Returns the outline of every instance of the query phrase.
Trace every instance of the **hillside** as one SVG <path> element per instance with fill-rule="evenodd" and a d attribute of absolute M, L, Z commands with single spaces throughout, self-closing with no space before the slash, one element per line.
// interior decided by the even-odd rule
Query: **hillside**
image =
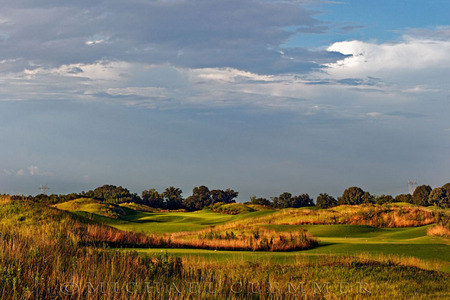
<path fill-rule="evenodd" d="M 363 281 L 370 292 L 370 296 L 376 299 L 399 298 L 427 298 L 431 295 L 440 299 L 450 292 L 448 282 L 450 275 L 443 272 L 448 261 L 448 244 L 445 239 L 426 236 L 426 227 L 380 228 L 363 225 L 298 225 L 256 224 L 255 221 L 281 212 L 269 211 L 257 211 L 234 215 L 228 215 L 205 211 L 189 213 L 185 212 L 140 212 L 125 206 L 126 214 L 115 217 L 98 216 L 95 212 L 104 212 L 104 208 L 93 202 L 66 204 L 65 208 L 75 209 L 76 214 L 29 201 L 12 201 L 2 196 L 0 200 L 0 299 L 128 299 L 131 295 L 124 284 L 131 281 L 136 283 L 133 299 L 163 298 L 182 299 L 190 297 L 212 298 L 205 288 L 194 295 L 185 284 L 207 278 L 216 290 L 215 299 L 228 299 L 235 296 L 230 289 L 233 283 L 243 280 L 241 299 L 254 299 L 254 282 L 271 281 L 286 285 L 294 278 L 300 282 L 306 282 L 303 297 L 318 297 L 311 282 L 344 281 L 352 283 Z M 165 239 L 168 233 L 160 235 L 124 231 L 99 223 L 106 220 L 120 227 L 130 223 L 146 225 L 148 229 L 161 225 L 170 232 L 177 226 L 184 231 L 185 226 L 196 225 L 201 229 L 180 234 L 190 238 L 200 235 L 213 242 L 219 235 L 225 240 L 234 236 L 258 233 L 261 237 L 274 233 L 284 241 L 289 240 L 292 233 L 305 233 L 304 228 L 323 240 L 316 249 L 288 252 L 220 251 L 171 247 L 184 246 Z M 181 288 L 179 293 L 163 285 L 157 294 L 147 294 L 145 282 L 170 282 Z M 119 282 L 116 290 L 106 286 L 100 294 L 98 287 L 101 282 Z M 362 297 L 357 289 L 351 289 L 340 295 L 349 298 Z M 410 242 L 420 258 L 408 257 L 411 253 Z M 379 250 L 392 252 L 392 254 L 376 255 Z M 334 294 L 336 286 L 331 283 L 330 292 Z M 79 209 L 91 208 L 91 212 L 84 212 Z M 136 253 L 128 247 L 138 247 Z M 115 250 L 110 247 L 121 247 Z"/>
<path fill-rule="evenodd" d="M 238 246 L 240 238 L 249 240 L 259 235 L 266 234 L 269 240 L 277 235 L 286 235 L 289 240 L 291 233 L 298 236 L 303 230 L 320 242 L 314 249 L 303 250 L 302 254 L 307 255 L 329 254 L 338 255 L 356 255 L 367 254 L 372 256 L 387 255 L 402 257 L 412 257 L 418 260 L 416 264 L 426 268 L 450 271 L 450 262 L 449 239 L 437 236 L 431 236 L 427 233 L 436 221 L 450 218 L 449 209 L 427 208 L 408 204 L 396 203 L 392 205 L 367 205 L 351 206 L 345 205 L 327 209 L 302 208 L 296 209 L 268 210 L 264 207 L 253 207 L 247 210 L 243 204 L 236 205 L 242 212 L 233 215 L 214 212 L 208 209 L 194 212 L 150 212 L 136 211 L 128 208 L 124 209 L 126 213 L 115 218 L 95 216 L 95 219 L 116 228 L 129 231 L 160 235 L 170 237 L 172 241 L 189 248 L 222 249 L 218 245 L 228 239 L 236 245 L 222 248 L 239 250 L 244 248 L 253 249 L 255 245 L 246 247 Z M 81 208 L 69 203 L 63 207 L 81 214 Z M 215 253 L 206 255 L 214 257 Z"/>

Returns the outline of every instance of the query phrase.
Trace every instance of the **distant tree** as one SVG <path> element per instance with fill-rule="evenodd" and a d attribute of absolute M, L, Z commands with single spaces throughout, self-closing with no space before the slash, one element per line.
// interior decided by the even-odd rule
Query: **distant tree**
<path fill-rule="evenodd" d="M 333 207 L 337 205 L 337 200 L 333 197 L 329 195 L 326 193 L 322 193 L 317 197 L 316 202 L 317 207 L 324 209 L 327 208 Z"/>
<path fill-rule="evenodd" d="M 363 197 L 365 193 L 361 188 L 357 187 L 349 187 L 349 188 L 345 190 L 343 194 L 338 200 L 338 204 L 340 205 L 344 204 L 351 205 L 355 205 L 363 203 Z"/>
<path fill-rule="evenodd" d="M 278 197 L 270 197 L 270 200 L 272 200 L 272 205 L 274 208 L 278 208 L 279 206 L 279 204 Z"/>
<path fill-rule="evenodd" d="M 428 185 L 421 185 L 416 188 L 412 196 L 413 203 L 417 205 L 426 206 L 428 206 L 429 205 L 428 200 L 430 194 L 432 190 L 432 188 Z"/>
<path fill-rule="evenodd" d="M 375 197 L 375 203 L 377 204 L 381 204 L 390 203 L 394 202 L 394 198 L 390 195 L 386 195 L 382 194 L 382 195 Z"/>
<path fill-rule="evenodd" d="M 167 187 L 163 195 L 164 199 L 166 208 L 171 209 L 177 209 L 182 208 L 183 205 L 182 190 L 178 188 L 172 186 L 168 188 Z"/>
<path fill-rule="evenodd" d="M 297 196 L 292 197 L 291 204 L 291 206 L 289 207 L 298 208 L 303 207 L 314 206 L 314 201 L 310 198 L 309 194 L 305 193 Z"/>
<path fill-rule="evenodd" d="M 313 206 L 314 204 L 313 200 L 310 198 L 308 194 L 303 194 L 296 196 L 292 196 L 292 194 L 287 192 L 285 192 L 276 197 L 272 197 L 273 205 L 273 207 L 280 208 L 296 208 L 308 206 Z"/>
<path fill-rule="evenodd" d="M 450 198 L 450 183 L 447 183 L 442 186 L 442 187 L 445 191 L 446 189 L 447 194 L 447 196 L 448 194 Z"/>
<path fill-rule="evenodd" d="M 33 197 L 32 198 L 33 201 L 43 203 L 50 203 L 50 197 L 48 195 L 44 194 L 39 194 Z"/>
<path fill-rule="evenodd" d="M 399 202 L 412 203 L 412 196 L 409 194 L 400 194 L 395 197 L 395 202 Z"/>
<path fill-rule="evenodd" d="M 35 196 L 30 196 L 32 195 L 27 196 L 19 195 L 11 195 L 11 199 L 16 200 L 27 200 L 41 203 L 49 205 L 59 203 L 70 201 L 78 198 L 83 197 L 82 194 L 72 193 L 66 195 L 62 194 L 53 194 L 49 195 L 43 194 L 39 194 Z"/>
<path fill-rule="evenodd" d="M 69 201 L 74 200 L 80 198 L 80 195 L 77 193 L 69 193 L 71 194 L 64 195 L 64 199 L 61 200 L 64 200 L 60 202 L 66 201 Z"/>
<path fill-rule="evenodd" d="M 287 192 L 284 192 L 277 197 L 273 197 L 272 199 L 273 201 L 274 207 L 279 208 L 285 208 L 292 207 L 292 194 Z"/>
<path fill-rule="evenodd" d="M 186 210 L 191 211 L 197 210 L 197 206 L 196 199 L 191 195 L 184 199 L 183 204 L 183 206 Z"/>
<path fill-rule="evenodd" d="M 210 193 L 211 200 L 211 204 L 213 204 L 217 203 L 222 202 L 221 200 L 223 196 L 223 191 L 219 189 L 214 189 L 216 190 L 211 190 Z"/>
<path fill-rule="evenodd" d="M 104 185 L 84 194 L 85 196 L 93 198 L 102 201 L 110 203 L 115 203 L 134 202 L 138 203 L 142 201 L 137 194 L 132 193 L 127 189 L 121 186 L 109 185 Z"/>
<path fill-rule="evenodd" d="M 229 188 L 225 190 L 224 190 L 222 194 L 221 201 L 221 202 L 226 203 L 234 203 L 236 202 L 235 198 L 237 198 L 239 194 L 240 193 Z"/>
<path fill-rule="evenodd" d="M 229 189 L 223 190 L 218 189 L 212 190 L 210 192 L 212 204 L 219 203 L 219 202 L 228 204 L 229 203 L 233 203 L 237 202 L 233 199 L 237 197 L 239 193 L 234 191 L 234 190 L 227 188 Z"/>
<path fill-rule="evenodd" d="M 252 196 L 251 198 L 250 196 L 250 204 L 261 205 L 268 206 L 272 206 L 272 202 L 269 200 L 265 198 L 260 198 L 262 197 L 257 198 L 256 196 Z"/>
<path fill-rule="evenodd" d="M 443 188 L 437 187 L 431 191 L 429 195 L 428 202 L 431 205 L 433 205 L 441 207 L 447 207 L 448 205 L 448 196 L 447 191 Z"/>
<path fill-rule="evenodd" d="M 450 183 L 447 183 L 442 186 L 442 187 L 446 192 L 446 194 L 447 196 L 443 206 L 444 207 L 450 208 Z"/>
<path fill-rule="evenodd" d="M 364 192 L 363 196 L 362 197 L 362 203 L 367 204 L 371 203 L 375 203 L 375 196 L 372 195 L 368 192 Z"/>
<path fill-rule="evenodd" d="M 164 196 L 154 189 L 150 189 L 148 190 L 144 190 L 142 193 L 142 200 L 145 205 L 155 208 L 165 208 L 164 205 Z"/>
<path fill-rule="evenodd" d="M 193 192 L 192 195 L 188 197 L 184 200 L 183 205 L 186 209 L 191 210 L 200 210 L 209 205 L 212 204 L 211 195 L 210 191 L 207 186 L 202 185 L 202 186 L 193 188 Z"/>

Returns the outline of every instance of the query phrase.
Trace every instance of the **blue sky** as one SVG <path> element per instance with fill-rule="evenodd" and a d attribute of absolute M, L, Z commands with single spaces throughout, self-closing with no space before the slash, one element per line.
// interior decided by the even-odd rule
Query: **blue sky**
<path fill-rule="evenodd" d="M 23 1 L 1 1 L 0 24 L 0 193 L 38 194 L 40 184 L 48 184 L 50 193 L 80 192 L 105 184 L 122 185 L 137 193 L 150 188 L 162 190 L 169 186 L 181 187 L 186 197 L 197 186 L 204 184 L 212 188 L 232 188 L 240 192 L 239 201 L 246 201 L 252 195 L 268 197 L 287 191 L 294 194 L 307 193 L 314 197 L 323 191 L 338 197 L 349 186 L 357 185 L 374 194 L 398 194 L 407 192 L 407 179 L 417 179 L 418 183 L 439 186 L 450 181 L 450 94 L 448 80 L 450 76 L 450 3 L 446 1 L 264 1 L 249 0 L 139 1 Z"/>

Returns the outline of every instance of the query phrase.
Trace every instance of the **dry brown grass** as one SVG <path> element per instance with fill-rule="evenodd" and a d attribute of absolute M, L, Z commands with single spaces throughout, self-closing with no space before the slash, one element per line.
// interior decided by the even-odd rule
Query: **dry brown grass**
<path fill-rule="evenodd" d="M 427 234 L 433 236 L 438 236 L 450 239 L 450 229 L 441 225 L 437 225 L 429 228 L 428 227 Z"/>
<path fill-rule="evenodd" d="M 221 226 L 214 228 L 207 229 L 193 233 L 184 232 L 171 235 L 171 243 L 183 247 L 201 248 L 219 250 L 239 250 L 262 251 L 289 251 L 309 249 L 318 245 L 317 240 L 305 230 L 301 230 L 293 232 L 279 232 L 265 228 L 257 228 L 241 225 L 237 227 Z"/>
<path fill-rule="evenodd" d="M 267 216 L 246 220 L 238 221 L 232 226 L 236 226 L 237 223 L 256 224 L 304 225 L 327 225 L 336 224 L 367 225 L 377 227 L 412 227 L 428 225 L 436 222 L 435 214 L 429 209 L 422 207 L 404 207 L 384 205 L 369 205 L 357 205 L 353 206 L 345 205 L 328 209 L 315 210 L 313 209 L 286 209 Z"/>
<path fill-rule="evenodd" d="M 305 256 L 300 258 L 293 265 L 262 262 L 249 263 L 243 259 L 220 264 L 194 257 L 185 263 L 178 258 L 162 255 L 153 257 L 102 247 L 87 247 L 82 243 L 121 242 L 148 242 L 148 236 L 125 233 L 78 218 L 68 213 L 23 202 L 9 203 L 0 206 L 0 299 L 69 299 L 73 300 L 90 299 L 272 299 L 365 299 L 369 297 L 375 299 L 427 299 L 430 294 L 442 299 L 448 292 L 448 274 L 425 271 L 419 269 L 397 268 L 398 265 L 421 265 L 420 261 L 407 258 L 386 257 L 346 257 L 324 256 L 317 260 L 311 260 Z M 338 293 L 318 294 L 312 288 L 314 281 L 322 285 L 328 281 L 356 283 L 362 281 L 370 283 L 370 295 L 353 290 L 343 295 Z M 268 282 L 279 282 L 280 286 L 295 283 L 306 282 L 304 293 L 292 295 L 287 293 L 275 294 L 269 293 L 254 295 L 255 284 L 263 284 Z M 197 293 L 190 293 L 188 282 L 202 282 L 204 289 Z M 162 283 L 158 294 L 148 293 L 147 283 Z M 230 288 L 237 283 L 241 292 L 237 294 Z M 211 282 L 217 293 L 211 294 L 209 288 Z M 261 237 L 272 232 L 260 232 Z M 99 286 L 105 282 L 104 290 Z M 131 282 L 131 292 L 127 288 Z M 118 283 L 117 290 L 115 285 L 107 285 Z M 180 291 L 174 290 L 175 285 Z"/>
<path fill-rule="evenodd" d="M 6 204 L 10 203 L 11 200 L 9 195 L 0 195 L 0 205 Z"/>

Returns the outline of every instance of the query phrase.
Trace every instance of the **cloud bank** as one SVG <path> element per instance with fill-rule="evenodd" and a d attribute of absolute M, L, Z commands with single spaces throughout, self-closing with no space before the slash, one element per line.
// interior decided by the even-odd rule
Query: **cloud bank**
<path fill-rule="evenodd" d="M 168 182 L 179 173 L 180 181 L 207 177 L 236 182 L 236 169 L 239 174 L 238 185 L 254 175 L 254 189 L 278 182 L 287 182 L 286 189 L 301 182 L 314 186 L 324 177 L 331 181 L 349 178 L 357 181 L 367 171 L 367 182 L 377 176 L 394 180 L 427 169 L 431 177 L 443 175 L 450 164 L 448 157 L 448 128 L 450 60 L 449 26 L 395 29 L 399 36 L 393 40 L 343 38 L 355 30 L 365 30 L 367 25 L 347 20 L 343 22 L 325 22 L 318 1 L 196 0 L 177 0 L 39 1 L 0 1 L 0 132 L 4 141 L 11 146 L 1 149 L 3 175 L 7 184 L 20 177 L 35 185 L 40 176 L 52 176 L 62 182 L 98 182 L 103 177 L 143 184 L 147 170 L 157 170 L 152 180 Z M 225 170 L 221 175 L 207 169 L 216 163 Z M 320 44 L 322 36 L 335 34 L 332 41 Z M 133 178 L 119 178 L 122 172 L 137 175 Z M 35 165 L 46 165 L 52 172 L 42 170 Z M 305 46 L 307 40 L 315 40 L 315 46 Z M 434 162 L 426 162 L 431 152 Z M 77 175 L 64 177 L 69 171 Z"/>

